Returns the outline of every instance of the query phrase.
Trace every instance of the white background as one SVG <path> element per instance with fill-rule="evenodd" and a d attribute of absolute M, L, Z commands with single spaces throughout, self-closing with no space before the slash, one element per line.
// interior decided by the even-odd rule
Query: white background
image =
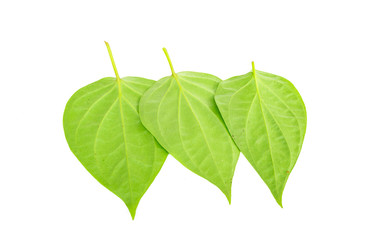
<path fill-rule="evenodd" d="M 234 1 L 165 1 L 43 1 L 1 1 L 0 6 L 0 147 L 0 239 L 107 239 L 371 239 L 375 239 L 375 180 L 374 133 L 375 42 L 374 27 L 375 19 L 373 1 L 332 1 L 326 0 L 304 1 Z M 78 89 L 105 76 L 115 76 L 103 40 L 110 43 L 121 76 L 140 76 L 157 80 L 171 73 L 161 47 L 168 47 L 176 71 L 190 70 L 211 73 L 223 79 L 250 72 L 253 59 L 257 69 L 283 76 L 295 84 L 306 104 L 308 116 L 308 127 L 302 152 L 287 184 L 283 198 L 284 210 L 278 206 L 267 188 L 243 156 L 239 160 L 233 181 L 232 204 L 229 206 L 223 194 L 212 184 L 188 171 L 172 157 L 168 158 L 160 173 L 141 201 L 134 222 L 122 201 L 98 183 L 84 168 L 70 151 L 64 137 L 62 122 L 63 110 L 68 99 Z"/>

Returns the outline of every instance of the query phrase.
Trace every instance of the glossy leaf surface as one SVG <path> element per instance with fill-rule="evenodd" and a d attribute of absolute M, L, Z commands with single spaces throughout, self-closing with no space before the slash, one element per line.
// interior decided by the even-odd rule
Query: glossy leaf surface
<path fill-rule="evenodd" d="M 239 156 L 239 151 L 231 138 L 221 117 L 214 101 L 214 94 L 217 87 L 221 80 L 215 76 L 203 73 L 187 72 L 174 73 L 172 66 L 172 76 L 164 77 L 151 87 L 142 97 L 140 103 L 140 116 L 143 124 L 155 137 L 158 141 L 166 150 L 186 167 L 195 173 L 216 185 L 226 196 L 230 202 L 231 190 L 231 185 L 235 167 Z"/>
<path fill-rule="evenodd" d="M 103 185 L 123 200 L 134 218 L 138 203 L 160 170 L 167 156 L 167 152 L 160 146 L 152 135 L 142 126 L 138 112 L 138 106 L 141 95 L 156 81 L 135 77 L 127 77 L 123 78 L 105 78 L 80 89 L 71 97 L 66 106 L 63 119 L 65 135 L 71 150 L 89 172 Z"/>
<path fill-rule="evenodd" d="M 253 67 L 253 72 L 243 75 L 234 77 L 222 82 L 217 89 L 215 99 L 218 107 L 233 138 L 240 150 L 245 156 L 268 186 L 279 205 L 282 206 L 282 194 L 287 180 L 298 158 L 302 145 L 306 128 L 306 109 L 301 97 L 293 85 L 286 79 L 269 73 L 258 71 Z"/>

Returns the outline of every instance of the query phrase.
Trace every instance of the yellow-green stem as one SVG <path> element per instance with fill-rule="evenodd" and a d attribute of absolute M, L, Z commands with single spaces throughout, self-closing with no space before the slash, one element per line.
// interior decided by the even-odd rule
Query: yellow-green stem
<path fill-rule="evenodd" d="M 255 79 L 255 68 L 254 61 L 252 61 L 252 68 L 253 76 Z"/>
<path fill-rule="evenodd" d="M 120 78 L 118 73 L 117 68 L 115 64 L 115 63 L 111 49 L 108 43 L 108 42 L 105 41 L 106 46 L 110 57 L 113 68 L 116 76 L 116 81 L 117 79 L 118 83 L 120 82 Z"/>
<path fill-rule="evenodd" d="M 172 74 L 172 75 L 177 81 L 178 82 L 177 78 L 177 74 L 175 72 L 170 58 L 166 48 L 163 48 L 163 50 L 165 54 L 169 64 Z"/>

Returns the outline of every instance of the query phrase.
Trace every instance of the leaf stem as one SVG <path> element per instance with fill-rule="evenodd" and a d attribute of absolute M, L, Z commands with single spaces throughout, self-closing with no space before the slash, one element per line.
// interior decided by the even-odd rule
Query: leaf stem
<path fill-rule="evenodd" d="M 111 49 L 108 43 L 108 42 L 105 41 L 106 46 L 110 57 L 113 68 L 116 76 L 116 80 L 119 82 L 120 82 L 120 78 L 118 73 L 117 68 L 115 64 L 115 63 Z"/>
<path fill-rule="evenodd" d="M 177 76 L 175 72 L 170 58 L 166 48 L 163 48 L 163 50 L 168 61 L 170 68 L 172 72 L 173 78 L 174 76 L 177 80 Z"/>
<path fill-rule="evenodd" d="M 255 70 L 256 72 L 255 68 L 254 61 L 252 61 L 252 69 L 254 79 L 255 77 Z"/>

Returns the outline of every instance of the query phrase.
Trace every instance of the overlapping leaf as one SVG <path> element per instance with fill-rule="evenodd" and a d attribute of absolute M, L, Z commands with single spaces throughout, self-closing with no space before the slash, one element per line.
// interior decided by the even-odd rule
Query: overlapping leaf
<path fill-rule="evenodd" d="M 173 74 L 160 80 L 151 87 L 142 97 L 140 103 L 140 116 L 143 124 L 155 137 L 164 148 L 187 168 L 216 185 L 227 197 L 230 202 L 231 190 L 231 185 L 235 167 L 239 156 L 239 151 L 230 136 L 216 106 L 214 99 L 214 94 L 218 85 L 222 81 L 215 76 L 203 73 L 187 72 L 174 73 L 172 66 L 170 62 Z"/>
<path fill-rule="evenodd" d="M 153 85 L 155 81 L 136 77 L 127 77 L 120 79 L 115 68 L 117 78 L 104 78 L 78 90 L 68 101 L 64 114 L 64 129 L 66 138 L 72 151 L 88 171 L 103 185 L 123 200 L 134 218 L 137 206 L 141 198 L 155 178 L 162 166 L 167 156 L 167 152 L 161 147 L 155 139 L 142 125 L 138 113 L 138 107 L 139 99 L 146 90 Z"/>
<path fill-rule="evenodd" d="M 304 104 L 301 97 L 293 85 L 286 79 L 269 73 L 258 71 L 253 67 L 253 72 L 243 75 L 234 77 L 220 83 L 217 89 L 215 99 L 218 107 L 233 138 L 240 150 L 245 156 L 268 186 L 279 205 L 282 206 L 282 194 L 287 180 L 298 158 L 302 145 L 306 128 L 306 112 Z"/>

